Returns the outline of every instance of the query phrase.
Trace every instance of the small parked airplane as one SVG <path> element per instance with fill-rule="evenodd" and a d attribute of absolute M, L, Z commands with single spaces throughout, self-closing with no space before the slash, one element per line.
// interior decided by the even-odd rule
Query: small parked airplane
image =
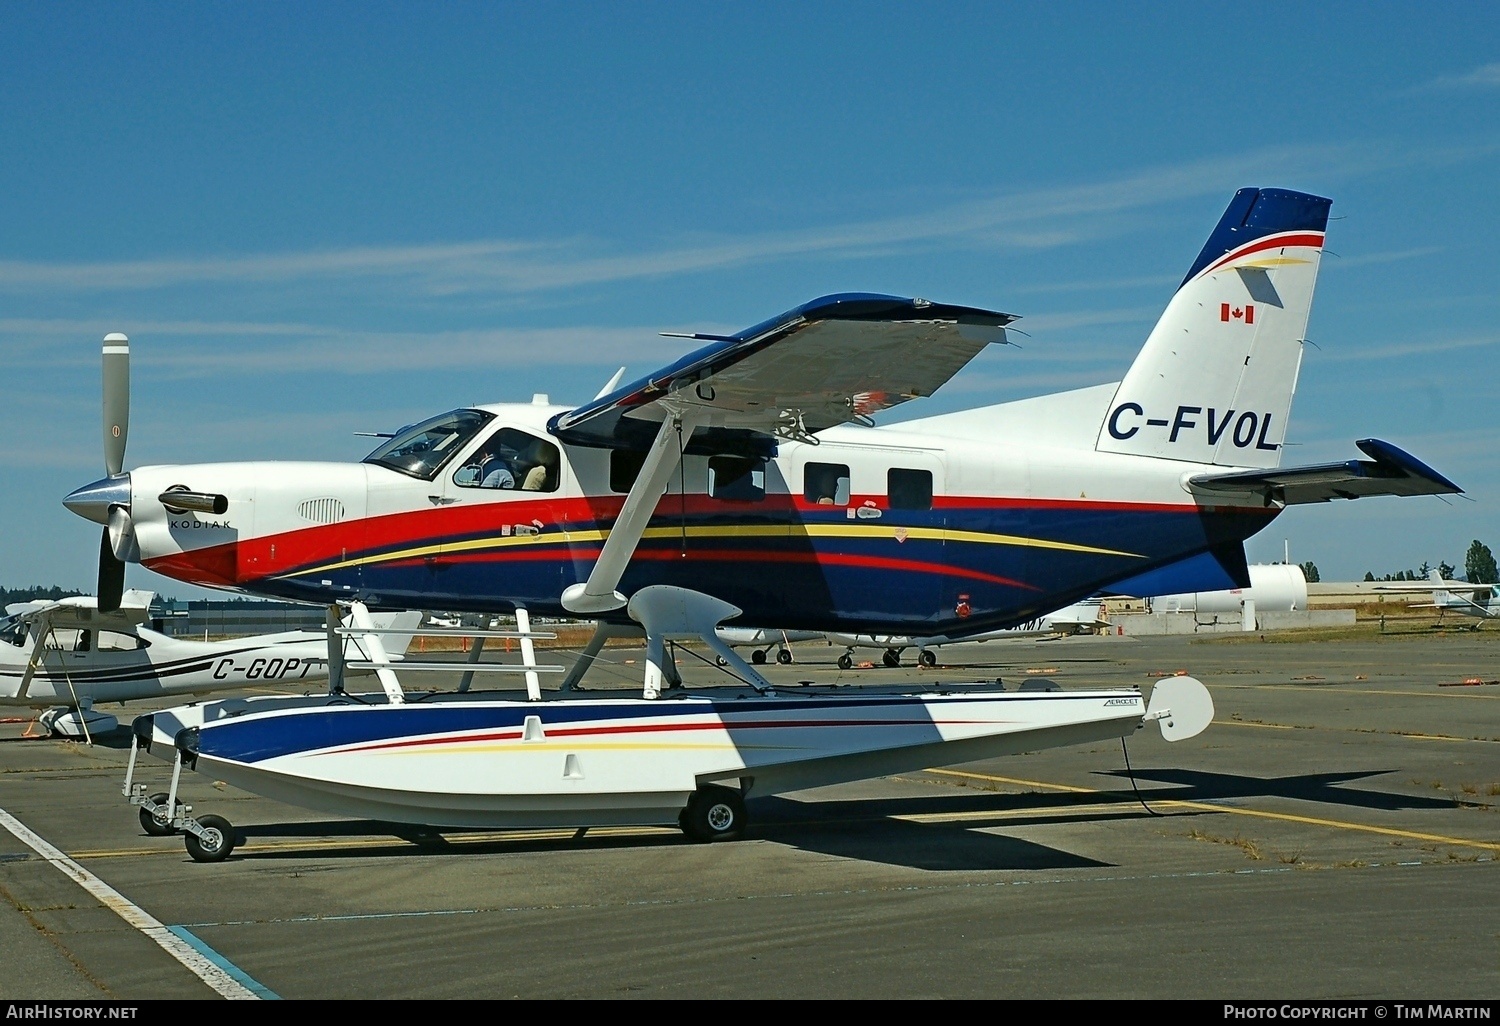
<path fill-rule="evenodd" d="M 1472 625 L 1475 630 L 1483 626 L 1483 620 L 1500 618 L 1500 584 L 1472 584 L 1462 581 L 1444 580 L 1435 568 L 1429 574 L 1429 583 L 1425 585 L 1381 585 L 1376 590 L 1386 593 L 1416 594 L 1430 591 L 1433 602 L 1409 608 L 1435 608 L 1443 612 L 1452 612 L 1477 619 L 1481 622 Z"/>
<path fill-rule="evenodd" d="M 94 708 L 100 703 L 130 701 L 176 695 L 199 695 L 266 684 L 325 683 L 329 678 L 327 634 L 316 631 L 294 631 L 209 642 L 165 635 L 147 627 L 152 592 L 132 590 L 123 593 L 118 609 L 102 614 L 95 598 L 87 596 L 10 604 L 0 622 L 0 705 L 46 710 L 37 721 L 54 736 L 86 738 L 115 729 L 118 720 Z M 379 627 L 395 629 L 417 627 L 421 613 L 378 614 Z M 405 649 L 407 636 L 394 635 L 386 649 L 398 657 Z M 349 658 L 365 658 L 356 638 L 345 642 Z"/>
<path fill-rule="evenodd" d="M 845 651 L 836 662 L 841 669 L 853 668 L 855 650 L 861 648 L 882 649 L 882 664 L 891 668 L 899 666 L 902 653 L 908 648 L 916 648 L 918 664 L 932 668 L 937 662 L 936 649 L 948 644 L 1063 636 L 1108 628 L 1109 622 L 1103 618 L 1101 599 L 1087 599 L 1012 627 L 976 635 L 913 637 L 897 635 L 884 635 L 828 633 L 824 636 L 833 644 L 845 646 Z"/>
<path fill-rule="evenodd" d="M 789 645 L 799 642 L 824 640 L 825 634 L 815 631 L 795 631 L 754 628 L 742 628 L 721 626 L 716 629 L 716 635 L 732 648 L 752 647 L 751 663 L 758 665 L 764 664 L 771 650 L 776 649 L 775 660 L 781 664 L 790 664 L 795 660 Z"/>

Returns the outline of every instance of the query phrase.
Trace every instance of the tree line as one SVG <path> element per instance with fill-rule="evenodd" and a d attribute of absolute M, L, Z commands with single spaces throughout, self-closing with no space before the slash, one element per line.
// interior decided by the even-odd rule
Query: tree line
<path fill-rule="evenodd" d="M 1463 580 L 1469 583 L 1488 584 L 1500 583 L 1500 572 L 1494 554 L 1488 546 L 1476 539 L 1471 544 L 1465 556 Z M 1415 570 L 1409 569 L 1377 576 L 1371 571 L 1366 571 L 1364 581 L 1426 581 L 1434 568 L 1425 561 Z M 1436 568 L 1441 578 L 1445 580 L 1454 580 L 1457 567 L 1441 561 Z"/>

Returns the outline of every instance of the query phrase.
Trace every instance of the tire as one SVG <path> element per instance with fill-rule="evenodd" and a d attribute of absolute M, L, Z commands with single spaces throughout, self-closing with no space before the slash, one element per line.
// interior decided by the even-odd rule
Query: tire
<path fill-rule="evenodd" d="M 728 665 L 727 660 L 722 656 L 715 656 L 715 665 L 722 668 Z"/>
<path fill-rule="evenodd" d="M 784 648 L 779 650 L 776 657 L 776 661 L 780 664 L 786 665 L 793 663 L 793 656 L 790 650 Z"/>
<path fill-rule="evenodd" d="M 838 657 L 837 664 L 840 670 L 848 670 L 852 668 L 853 664 L 852 656 L 845 654 Z"/>
<path fill-rule="evenodd" d="M 746 822 L 746 813 L 742 797 L 736 790 L 718 785 L 706 785 L 693 793 L 679 817 L 679 822 L 686 836 L 696 843 L 708 843 L 724 840 L 736 840 L 743 836 Z"/>
<path fill-rule="evenodd" d="M 214 815 L 205 815 L 197 819 L 197 823 L 210 833 L 207 839 L 201 839 L 191 832 L 184 831 L 184 841 L 187 852 L 194 861 L 207 863 L 223 861 L 235 847 L 236 838 L 232 825 L 224 818 Z"/>
<path fill-rule="evenodd" d="M 935 653 L 925 649 L 919 652 L 918 659 L 919 664 L 925 667 L 932 667 L 936 665 L 937 661 Z"/>
<path fill-rule="evenodd" d="M 883 654 L 882 661 L 885 667 L 894 668 L 900 666 L 900 654 L 895 650 L 889 649 Z"/>
<path fill-rule="evenodd" d="M 157 819 L 143 806 L 139 811 L 139 816 L 142 828 L 148 835 L 161 837 L 174 835 L 179 832 L 168 823 L 163 823 Z M 166 792 L 150 795 L 152 802 L 158 805 L 165 805 L 169 796 Z"/>
<path fill-rule="evenodd" d="M 763 650 L 756 650 L 752 652 L 751 662 L 756 665 L 763 665 L 766 661 L 766 652 Z"/>

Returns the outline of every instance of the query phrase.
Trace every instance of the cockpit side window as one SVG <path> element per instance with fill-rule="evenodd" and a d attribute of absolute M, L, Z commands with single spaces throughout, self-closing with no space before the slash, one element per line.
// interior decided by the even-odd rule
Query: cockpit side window
<path fill-rule="evenodd" d="M 0 618 L 0 640 L 18 647 L 24 646 L 27 634 L 24 622 L 17 616 Z"/>
<path fill-rule="evenodd" d="M 554 444 L 517 429 L 505 427 L 498 430 L 468 457 L 453 475 L 454 483 L 462 487 L 505 489 L 532 491 L 555 491 L 559 486 L 559 452 Z"/>
<path fill-rule="evenodd" d="M 454 410 L 402 430 L 368 456 L 363 462 L 385 466 L 410 476 L 425 480 L 432 480 L 444 464 L 462 449 L 493 416 L 479 410 Z"/>

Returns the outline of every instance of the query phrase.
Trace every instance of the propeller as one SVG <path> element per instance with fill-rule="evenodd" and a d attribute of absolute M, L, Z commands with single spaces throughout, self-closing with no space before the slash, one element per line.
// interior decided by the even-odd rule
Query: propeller
<path fill-rule="evenodd" d="M 125 450 L 128 436 L 130 396 L 129 367 L 129 340 L 125 334 L 111 333 L 103 339 L 103 444 L 106 474 L 112 479 L 123 479 L 125 505 L 111 504 L 101 538 L 97 593 L 99 610 L 104 613 L 119 609 L 124 589 L 125 564 L 122 558 L 134 545 L 134 536 L 129 513 L 129 479 L 123 472 Z"/>

